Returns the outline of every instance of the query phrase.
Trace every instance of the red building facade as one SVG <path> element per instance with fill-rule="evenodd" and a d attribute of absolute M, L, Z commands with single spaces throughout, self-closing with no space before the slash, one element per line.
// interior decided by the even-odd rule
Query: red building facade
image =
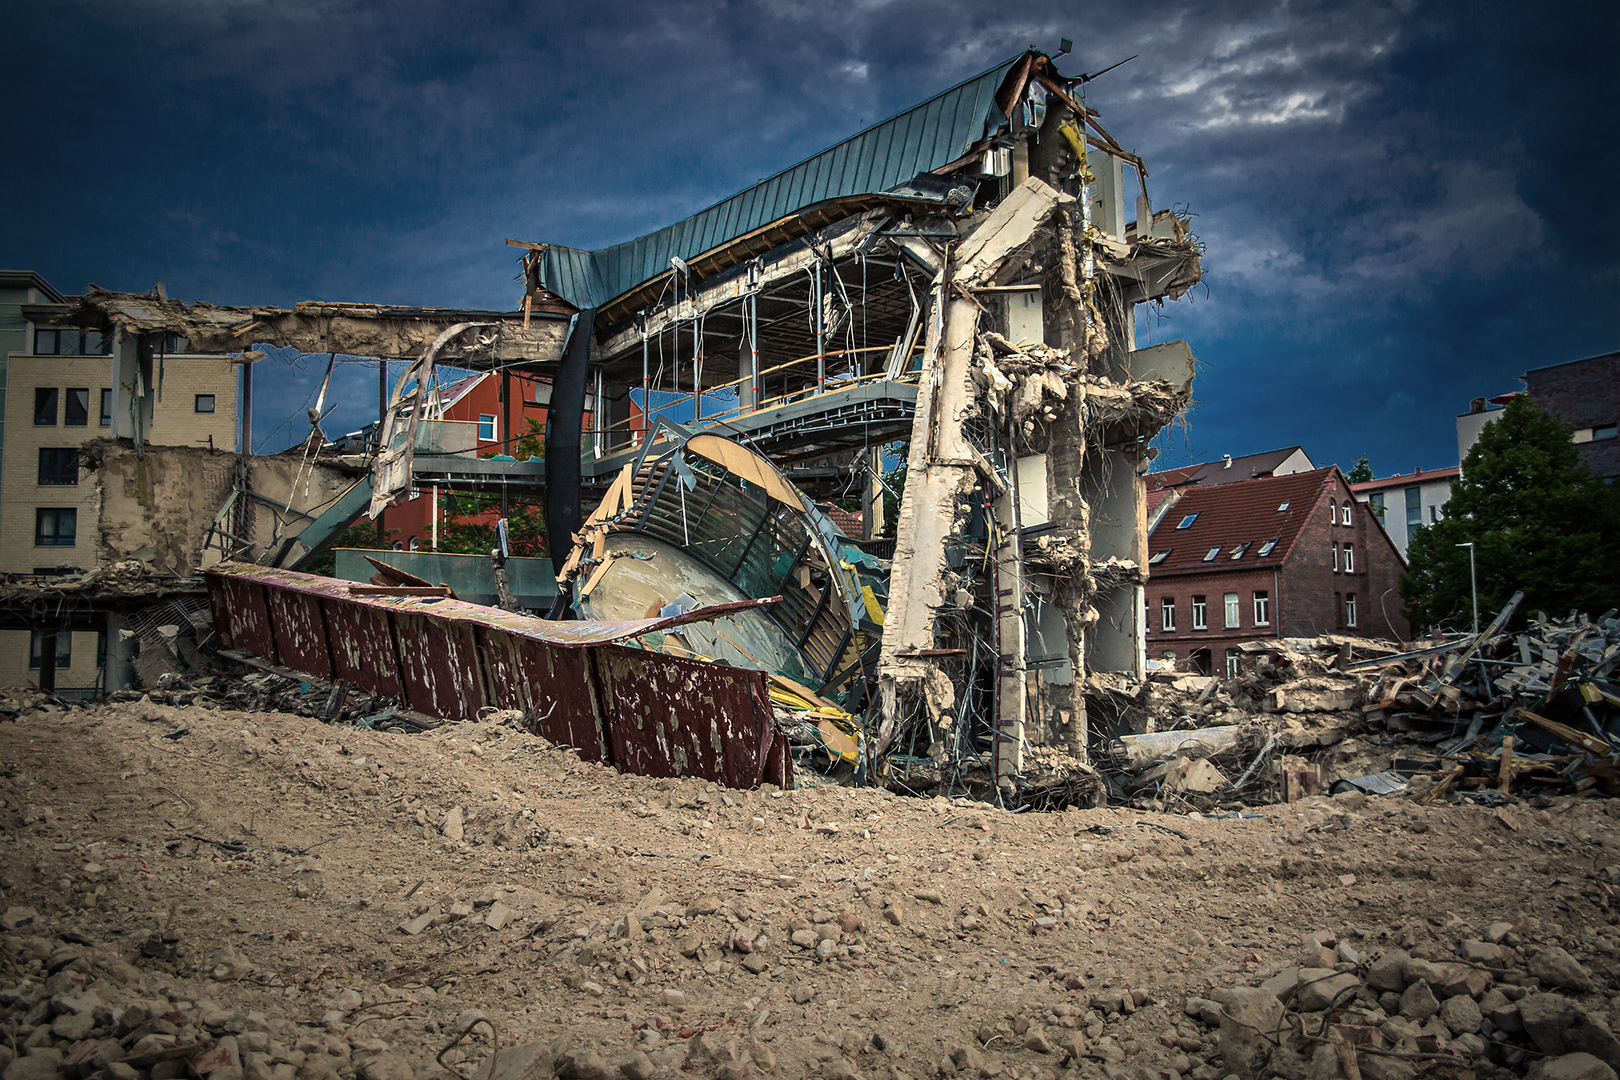
<path fill-rule="evenodd" d="M 503 379 L 502 373 L 483 373 L 467 377 L 444 388 L 440 415 L 434 419 L 468 425 L 474 436 L 474 456 L 513 455 L 519 441 L 529 429 L 528 421 L 535 421 L 543 434 L 551 382 L 513 373 L 506 376 L 506 400 L 502 401 Z M 405 548 L 431 549 L 433 530 L 433 502 L 430 491 L 424 489 L 418 496 L 385 509 L 380 519 L 387 539 Z M 478 516 L 458 518 L 464 521 L 482 521 Z M 438 527 L 443 530 L 445 523 L 441 516 Z"/>
<path fill-rule="evenodd" d="M 1406 640 L 1411 629 L 1399 613 L 1398 578 L 1405 564 L 1377 519 L 1358 503 L 1337 466 L 1307 472 L 1183 490 L 1150 534 L 1147 647 L 1150 658 L 1174 661 L 1178 667 L 1213 674 L 1235 673 L 1241 644 L 1265 638 L 1308 637 L 1327 632 Z"/>

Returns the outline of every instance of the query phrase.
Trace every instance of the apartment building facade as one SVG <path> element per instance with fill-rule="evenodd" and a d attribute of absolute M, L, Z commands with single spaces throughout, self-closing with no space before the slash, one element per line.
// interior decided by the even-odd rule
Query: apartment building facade
<path fill-rule="evenodd" d="M 0 574 L 11 578 L 46 577 L 92 570 L 99 564 L 99 499 L 80 464 L 80 449 L 91 440 L 111 438 L 115 429 L 114 343 L 94 331 L 48 327 L 41 320 L 66 307 L 66 298 L 31 271 L 0 271 L 0 343 L 5 347 L 0 372 Z M 155 348 L 149 445 L 205 447 L 232 454 L 238 447 L 240 366 L 223 357 L 186 355 L 184 340 L 170 336 Z M 61 691 L 86 691 L 98 686 L 107 633 L 105 627 L 77 626 L 56 633 L 56 687 Z M 0 629 L 0 684 L 26 684 L 39 669 L 45 637 L 40 630 Z"/>
<path fill-rule="evenodd" d="M 1336 466 L 1321 469 L 1186 490 L 1150 533 L 1147 602 L 1149 656 L 1184 669 L 1230 677 L 1237 674 L 1243 655 L 1238 646 L 1258 639 L 1313 636 L 1330 631 L 1405 640 L 1411 629 L 1399 615 L 1398 578 L 1405 564 L 1380 522 L 1360 504 Z"/>
<path fill-rule="evenodd" d="M 1433 524 L 1442 518 L 1451 493 L 1451 484 L 1459 477 L 1460 469 L 1454 466 L 1435 470 L 1416 469 L 1412 474 L 1396 474 L 1386 478 L 1350 485 L 1357 500 L 1367 505 L 1369 512 L 1376 515 L 1404 560 L 1412 539 L 1422 527 Z"/>

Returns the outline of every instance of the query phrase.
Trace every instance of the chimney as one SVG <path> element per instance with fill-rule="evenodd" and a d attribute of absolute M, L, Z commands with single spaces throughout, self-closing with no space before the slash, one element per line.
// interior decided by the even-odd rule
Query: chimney
<path fill-rule="evenodd" d="M 1230 469 L 1232 465 L 1232 457 L 1229 453 L 1223 456 L 1224 463 L 1222 468 L 1226 469 Z"/>
<path fill-rule="evenodd" d="M 1483 397 L 1473 398 L 1470 404 L 1470 414 L 1477 414 L 1486 411 L 1487 399 Z"/>

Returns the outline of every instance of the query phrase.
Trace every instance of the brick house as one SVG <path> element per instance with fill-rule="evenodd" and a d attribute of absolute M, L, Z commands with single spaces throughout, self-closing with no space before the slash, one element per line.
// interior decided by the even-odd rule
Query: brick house
<path fill-rule="evenodd" d="M 551 382 L 512 372 L 509 385 L 509 401 L 501 401 L 502 377 L 495 373 L 477 373 L 443 387 L 437 419 L 448 429 L 464 429 L 465 439 L 450 431 L 445 436 L 446 441 L 464 443 L 478 456 L 513 454 L 531 419 L 544 430 Z M 429 549 L 434 529 L 431 492 L 423 489 L 416 498 L 408 498 L 382 511 L 382 526 L 399 547 Z M 479 515 L 459 515 L 457 521 L 492 525 L 499 514 L 494 511 Z M 350 437 L 362 443 L 370 439 L 374 425 Z M 446 523 L 442 516 L 437 525 L 442 529 Z"/>
<path fill-rule="evenodd" d="M 1401 640 L 1410 638 L 1410 626 L 1399 616 L 1398 578 L 1405 564 L 1380 522 L 1359 503 L 1336 465 L 1306 472 L 1186 489 L 1150 533 L 1147 600 L 1149 657 L 1174 661 L 1180 668 L 1208 673 L 1235 673 L 1242 643 L 1264 638 L 1307 637 L 1330 631 Z"/>

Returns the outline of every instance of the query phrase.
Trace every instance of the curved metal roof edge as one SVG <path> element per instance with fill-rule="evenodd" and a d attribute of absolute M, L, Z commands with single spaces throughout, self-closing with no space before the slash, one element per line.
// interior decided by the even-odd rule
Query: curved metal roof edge
<path fill-rule="evenodd" d="M 613 281 L 604 261 L 617 263 L 619 272 L 635 273 L 635 253 L 658 238 L 682 236 L 710 250 L 729 238 L 828 198 L 832 193 L 820 190 L 821 182 L 800 184 L 790 209 L 765 210 L 774 202 L 772 190 L 815 161 L 828 160 L 895 127 L 900 122 L 971 86 L 995 79 L 997 88 L 1014 65 L 1033 50 L 1026 50 L 995 66 L 963 80 L 856 133 L 682 219 L 638 237 L 594 250 L 551 245 L 542 256 L 542 279 L 547 289 L 579 307 L 596 307 L 607 295 L 619 296 L 648 277 L 639 275 L 635 280 Z M 969 129 L 981 126 L 998 110 L 993 91 L 976 101 L 970 115 L 964 118 L 954 109 L 949 120 L 933 119 L 926 132 L 919 129 L 888 148 L 884 161 L 906 153 L 915 158 L 917 167 L 900 180 L 956 159 L 966 147 L 956 147 L 957 138 L 942 146 L 936 129 L 944 122 L 966 130 L 969 144 L 977 139 Z M 748 215 L 735 214 L 726 237 L 705 236 L 702 219 L 739 200 L 752 200 Z M 841 194 L 847 195 L 870 186 L 849 177 Z M 933 154 L 926 154 L 913 143 L 933 142 Z M 755 222 L 762 212 L 769 216 Z M 883 191 L 897 180 L 878 188 Z M 874 154 L 872 168 L 879 162 Z"/>

